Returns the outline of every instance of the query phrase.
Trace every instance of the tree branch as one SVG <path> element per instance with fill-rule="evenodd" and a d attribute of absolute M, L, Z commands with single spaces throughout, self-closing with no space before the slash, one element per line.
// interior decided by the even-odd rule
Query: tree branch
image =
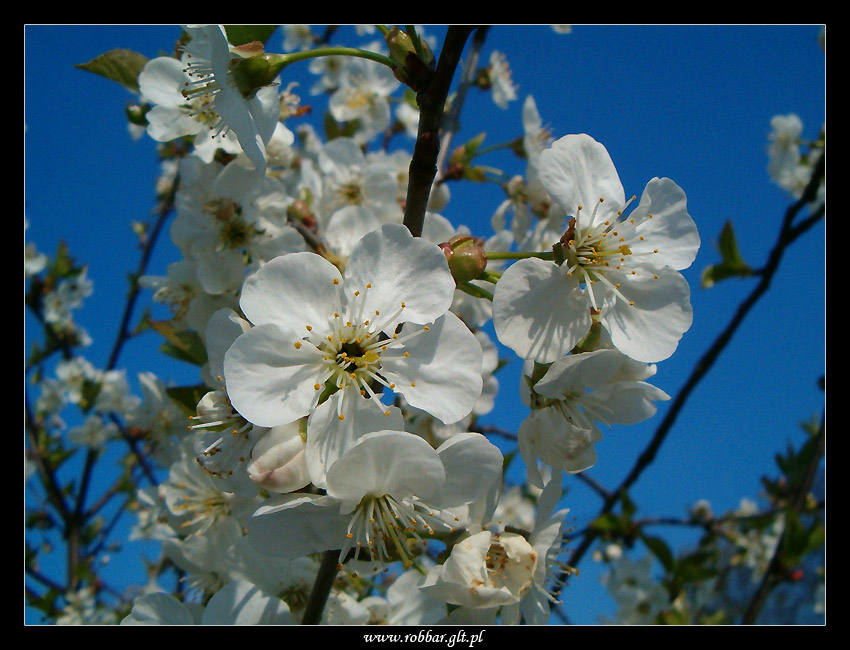
<path fill-rule="evenodd" d="M 440 150 L 439 131 L 449 90 L 466 41 L 474 27 L 453 25 L 448 28 L 434 76 L 425 90 L 417 93 L 417 101 L 420 111 L 418 133 L 409 169 L 409 179 L 404 218 L 404 224 L 415 237 L 421 236 L 425 214 L 429 201 L 431 188 L 437 172 L 437 160 Z"/>

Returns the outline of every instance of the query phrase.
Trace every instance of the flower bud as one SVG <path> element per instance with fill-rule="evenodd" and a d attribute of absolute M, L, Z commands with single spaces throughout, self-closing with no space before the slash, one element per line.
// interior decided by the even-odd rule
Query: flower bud
<path fill-rule="evenodd" d="M 461 284 L 477 278 L 485 271 L 487 263 L 487 258 L 483 240 L 469 235 L 457 235 L 447 242 L 439 245 L 445 254 L 452 274 L 457 284 Z"/>
<path fill-rule="evenodd" d="M 434 56 L 426 43 L 421 41 L 423 57 L 419 56 L 413 41 L 407 33 L 394 26 L 386 35 L 385 39 L 387 43 L 391 58 L 398 63 L 393 70 L 397 79 L 417 92 L 425 88 L 433 76 L 433 70 Z"/>
<path fill-rule="evenodd" d="M 398 26 L 393 26 L 386 35 L 385 39 L 389 49 L 390 55 L 399 64 L 403 65 L 408 54 L 415 54 L 415 47 L 411 39 L 407 33 L 399 29 Z"/>
<path fill-rule="evenodd" d="M 271 492 L 286 493 L 301 489 L 310 483 L 305 457 L 306 437 L 304 429 L 306 425 L 304 419 L 296 422 L 271 428 L 255 445 L 252 452 L 252 461 L 248 467 L 248 475 L 258 486 Z"/>
<path fill-rule="evenodd" d="M 230 72 L 232 78 L 243 97 L 247 99 L 252 99 L 258 90 L 273 83 L 286 63 L 286 59 L 282 55 L 261 53 L 244 58 L 233 58 L 230 63 Z"/>

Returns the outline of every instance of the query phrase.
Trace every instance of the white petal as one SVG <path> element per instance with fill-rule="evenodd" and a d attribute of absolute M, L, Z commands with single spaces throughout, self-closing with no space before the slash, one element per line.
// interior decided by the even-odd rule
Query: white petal
<path fill-rule="evenodd" d="M 258 510 L 248 522 L 248 540 L 259 553 L 287 559 L 295 559 L 314 553 L 336 548 L 344 540 L 349 518 L 340 514 L 338 508 L 339 502 L 331 497 L 305 494 L 295 494 L 269 500 L 266 506 Z"/>
<path fill-rule="evenodd" d="M 380 431 L 365 436 L 330 468 L 327 475 L 328 493 L 344 502 L 343 512 L 354 508 L 366 494 L 380 496 L 388 494 L 399 500 L 414 495 L 421 498 L 426 498 L 435 492 L 445 480 L 446 475 L 438 454 L 425 440 L 416 435 L 400 431 Z"/>
<path fill-rule="evenodd" d="M 585 353 L 566 356 L 554 362 L 543 377 L 535 384 L 534 391 L 549 398 L 562 398 L 573 393 L 584 394 L 586 390 L 599 388 L 605 385 L 609 380 L 621 367 L 625 358 L 623 354 L 616 350 L 604 349 Z"/>
<path fill-rule="evenodd" d="M 611 337 L 612 342 L 618 350 L 635 360 L 651 363 L 661 361 L 671 356 L 675 351 L 682 336 L 692 325 L 693 313 L 690 301 L 690 289 L 684 277 L 675 270 L 658 270 L 657 280 L 645 275 L 632 280 L 625 278 L 618 290 L 635 305 L 619 300 L 603 308 L 600 321 Z"/>
<path fill-rule="evenodd" d="M 186 101 L 181 92 L 187 79 L 186 75 L 183 71 L 184 65 L 181 61 L 172 57 L 156 57 L 146 63 L 138 77 L 139 89 L 143 99 L 164 107 L 174 108 L 183 105 Z"/>
<path fill-rule="evenodd" d="M 655 268 L 660 268 L 665 265 L 677 270 L 688 268 L 696 257 L 700 244 L 700 239 L 696 225 L 688 213 L 685 193 L 675 182 L 666 178 L 654 178 L 647 184 L 638 207 L 629 215 L 637 224 L 635 231 L 636 235 L 642 236 L 642 241 L 630 241 L 632 254 L 646 260 Z"/>
<path fill-rule="evenodd" d="M 581 429 L 572 425 L 554 408 L 534 409 L 519 427 L 519 448 L 526 466 L 532 466 L 536 457 L 551 467 L 573 473 L 583 471 L 594 465 L 597 458 L 593 445 L 601 439 L 601 433 L 595 426 L 591 429 Z"/>
<path fill-rule="evenodd" d="M 479 433 L 460 433 L 445 441 L 437 450 L 446 472 L 446 481 L 440 489 L 439 496 L 428 502 L 438 507 L 451 507 L 471 503 L 488 495 L 491 490 L 499 488 L 504 460 L 501 451 Z"/>
<path fill-rule="evenodd" d="M 130 613 L 120 624 L 124 625 L 194 625 L 195 621 L 187 608 L 172 595 L 164 593 L 153 593 L 142 596 L 136 600 Z"/>
<path fill-rule="evenodd" d="M 309 414 L 318 399 L 318 391 L 314 389 L 315 384 L 323 385 L 326 378 L 321 366 L 311 352 L 304 348 L 296 349 L 290 339 L 291 334 L 274 324 L 268 323 L 254 328 L 241 335 L 233 344 L 225 355 L 224 364 L 226 387 L 233 406 L 246 420 L 256 425 L 271 427 L 289 423 Z"/>
<path fill-rule="evenodd" d="M 203 130 L 204 126 L 181 110 L 157 105 L 152 108 L 146 115 L 148 123 L 146 130 L 149 136 L 157 142 L 167 142 L 186 135 L 195 135 Z"/>
<path fill-rule="evenodd" d="M 398 224 L 387 224 L 367 234 L 354 247 L 345 274 L 345 289 L 349 296 L 355 291 L 363 292 L 367 284 L 371 284 L 365 299 L 366 313 L 373 314 L 377 309 L 385 318 L 396 312 L 404 302 L 405 306 L 399 317 L 390 322 L 387 328 L 388 334 L 399 322 L 430 323 L 447 312 L 451 304 L 455 287 L 444 253 L 437 245 L 411 235 L 405 226 Z"/>
<path fill-rule="evenodd" d="M 255 585 L 242 581 L 233 581 L 221 588 L 208 602 L 201 620 L 201 625 L 287 625 L 295 623 L 288 606 L 280 599 L 267 596 Z"/>
<path fill-rule="evenodd" d="M 254 325 L 275 323 L 289 332 L 288 336 L 300 338 L 308 334 L 305 326 L 309 325 L 319 331 L 326 331 L 328 320 L 337 308 L 334 280 L 341 282 L 342 278 L 337 268 L 321 256 L 310 252 L 299 252 L 280 256 L 268 262 L 244 282 L 240 304 L 243 312 Z"/>
<path fill-rule="evenodd" d="M 653 402 L 670 400 L 670 396 L 660 389 L 644 382 L 615 382 L 594 393 L 593 402 L 600 401 L 604 406 L 604 414 L 600 411 L 599 421 L 603 421 L 610 425 L 617 424 L 628 425 L 644 421 L 655 415 L 657 407 Z M 589 406 L 588 410 L 592 410 L 593 406 Z"/>
<path fill-rule="evenodd" d="M 227 350 L 238 337 L 250 328 L 250 324 L 239 316 L 235 311 L 229 308 L 223 308 L 215 312 L 210 319 L 205 330 L 205 337 L 210 375 L 215 378 L 224 374 L 223 365 L 224 356 Z"/>
<path fill-rule="evenodd" d="M 312 481 L 315 485 L 322 488 L 326 487 L 326 475 L 329 468 L 364 435 L 381 430 L 404 430 L 404 420 L 400 410 L 393 406 L 378 408 L 373 399 L 363 399 L 356 389 L 350 389 L 353 393 L 346 396 L 342 403 L 342 410 L 338 406 L 342 391 L 333 394 L 323 403 L 317 406 L 311 415 L 308 424 L 308 434 L 306 450 L 306 459 Z M 344 416 L 341 421 L 339 415 Z"/>
<path fill-rule="evenodd" d="M 624 192 L 617 172 L 606 148 L 586 134 L 563 136 L 540 154 L 540 180 L 552 198 L 564 208 L 569 215 L 575 216 L 577 207 L 581 206 L 588 216 L 601 197 L 605 199 L 593 223 L 583 223 L 585 227 L 601 222 L 624 207 Z"/>
<path fill-rule="evenodd" d="M 366 233 L 379 228 L 381 224 L 374 212 L 364 205 L 347 205 L 332 214 L 324 230 L 325 238 L 334 253 L 345 258 L 349 257 L 355 245 Z"/>
<path fill-rule="evenodd" d="M 483 355 L 480 344 L 476 338 L 458 317 L 450 312 L 429 326 L 429 330 L 404 343 L 404 349 L 410 356 L 405 356 L 397 350 L 391 350 L 381 354 L 382 374 L 397 386 L 393 389 L 402 394 L 410 405 L 427 412 L 447 425 L 456 422 L 471 412 L 482 391 L 483 382 L 481 374 Z M 402 338 L 418 328 L 406 324 L 398 338 Z"/>
<path fill-rule="evenodd" d="M 569 278 L 555 263 L 533 258 L 518 261 L 507 269 L 497 283 L 493 303 L 493 320 L 498 339 L 505 345 L 511 348 L 523 359 L 531 359 L 543 363 L 551 362 L 567 354 L 587 333 L 591 327 L 590 305 L 576 278 Z"/>

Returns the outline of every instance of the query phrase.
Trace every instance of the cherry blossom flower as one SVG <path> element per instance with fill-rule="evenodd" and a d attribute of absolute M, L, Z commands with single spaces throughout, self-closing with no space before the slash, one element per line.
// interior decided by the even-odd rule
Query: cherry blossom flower
<path fill-rule="evenodd" d="M 389 126 L 391 114 L 388 97 L 400 85 L 390 68 L 365 59 L 352 57 L 345 61 L 337 80 L 338 85 L 329 101 L 329 109 L 335 120 L 345 122 L 357 120 L 358 128 L 354 136 L 359 143 L 366 143 L 377 134 L 382 132 Z"/>
<path fill-rule="evenodd" d="M 532 411 L 519 428 L 518 445 L 527 468 L 529 483 L 543 487 L 543 481 L 537 466 L 537 458 L 553 469 L 574 473 L 586 470 L 597 462 L 594 446 L 603 436 L 597 424 L 632 424 L 646 420 L 656 413 L 655 401 L 670 399 L 667 393 L 643 381 L 655 374 L 655 366 L 634 361 L 613 348 L 566 356 L 553 363 L 540 380 L 535 383 L 528 398 Z"/>
<path fill-rule="evenodd" d="M 147 113 L 148 133 L 154 140 L 165 142 L 187 135 L 196 136 L 196 152 L 209 163 L 218 147 L 236 155 L 243 152 L 259 175 L 265 175 L 266 163 L 265 146 L 273 135 L 280 113 L 278 93 L 274 86 L 260 88 L 253 97 L 247 98 L 237 88 L 230 73 L 230 59 L 240 55 L 229 45 L 222 25 L 185 26 L 192 39 L 184 48 L 182 60 L 166 57 L 158 57 L 148 62 L 139 77 L 140 92 L 145 99 L 156 105 Z"/>
<path fill-rule="evenodd" d="M 485 529 L 468 536 L 453 546 L 449 556 L 445 562 L 430 569 L 421 588 L 427 595 L 470 610 L 482 610 L 481 615 L 494 621 L 499 610 L 504 624 L 517 624 L 521 613 L 529 624 L 543 624 L 548 617 L 549 605 L 552 599 L 545 585 L 556 563 L 563 539 L 563 523 L 567 510 L 554 511 L 561 496 L 560 474 L 556 474 L 546 485 L 541 494 L 532 532 L 496 532 Z"/>
<path fill-rule="evenodd" d="M 327 474 L 327 495 L 292 493 L 268 500 L 248 523 L 248 539 L 261 553 L 286 558 L 294 558 L 319 551 L 340 548 L 340 564 L 351 551 L 366 553 L 371 562 L 382 563 L 401 559 L 408 566 L 412 561 L 413 547 L 437 532 L 450 532 L 463 524 L 469 504 L 489 496 L 499 484 L 503 459 L 500 451 L 477 432 L 458 434 L 435 449 L 420 437 L 406 432 L 386 430 L 365 435 L 332 465 Z"/>
<path fill-rule="evenodd" d="M 622 213 L 633 200 L 626 201 L 620 180 L 605 147 L 587 135 L 566 135 L 540 154 L 540 180 L 550 195 L 572 217 L 559 245 L 564 258 L 560 264 L 536 258 L 521 259 L 507 269 L 499 281 L 494 294 L 493 317 L 498 338 L 524 358 L 548 364 L 569 352 L 589 331 L 594 313 L 619 351 L 639 361 L 656 362 L 670 357 L 692 322 L 689 284 L 678 271 L 688 267 L 695 257 L 700 242 L 696 227 L 687 211 L 685 193 L 671 179 L 655 178 L 648 183 L 638 205 L 627 218 Z"/>
<path fill-rule="evenodd" d="M 442 251 L 434 244 L 412 237 L 403 225 L 389 224 L 362 237 L 351 254 L 343 277 L 338 268 L 319 255 L 306 252 L 275 257 L 245 282 L 240 303 L 243 313 L 254 326 L 237 338 L 224 357 L 224 373 L 229 397 L 236 410 L 255 425 L 271 427 L 289 423 L 314 413 L 310 420 L 342 422 L 365 408 L 388 418 L 395 412 L 381 402 L 379 391 L 399 392 L 408 403 L 447 423 L 456 422 L 471 412 L 482 390 L 482 350 L 476 338 L 457 317 L 448 312 L 455 286 Z M 308 426 L 308 446 L 313 436 Z"/>
<path fill-rule="evenodd" d="M 507 108 L 508 102 L 515 100 L 517 97 L 517 86 L 512 80 L 512 75 L 510 67 L 504 54 L 494 50 L 491 54 L 489 61 L 489 65 L 486 70 L 487 80 L 492 90 L 492 99 L 497 106 L 503 109 Z"/>

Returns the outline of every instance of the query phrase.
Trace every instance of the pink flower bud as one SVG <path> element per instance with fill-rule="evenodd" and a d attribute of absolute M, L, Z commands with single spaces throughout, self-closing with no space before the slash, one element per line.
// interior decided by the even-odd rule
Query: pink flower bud
<path fill-rule="evenodd" d="M 305 457 L 305 441 L 301 429 L 301 420 L 292 423 L 271 428 L 256 444 L 252 452 L 252 461 L 248 467 L 249 477 L 259 486 L 271 492 L 286 493 L 301 489 L 310 483 Z"/>

